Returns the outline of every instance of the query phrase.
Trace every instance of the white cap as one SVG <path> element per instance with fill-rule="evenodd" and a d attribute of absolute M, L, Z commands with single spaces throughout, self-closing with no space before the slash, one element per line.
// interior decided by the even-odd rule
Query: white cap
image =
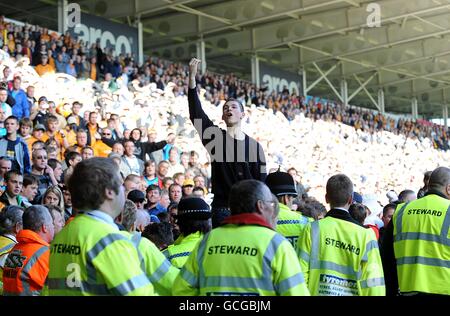
<path fill-rule="evenodd" d="M 67 123 L 70 124 L 77 124 L 76 118 L 74 116 L 70 116 L 67 120 Z"/>
<path fill-rule="evenodd" d="M 381 213 L 383 209 L 381 205 L 378 202 L 377 196 L 372 194 L 366 194 L 368 195 L 364 195 L 363 198 L 362 204 L 363 204 L 368 207 L 371 213 L 371 215 L 377 216 Z"/>
<path fill-rule="evenodd" d="M 386 197 L 388 198 L 389 202 L 390 203 L 394 202 L 398 200 L 398 197 L 396 193 L 392 190 L 391 190 L 386 193 Z"/>
<path fill-rule="evenodd" d="M 365 218 L 364 225 L 374 225 L 378 227 L 378 228 L 382 228 L 384 225 L 384 223 L 379 217 L 372 214 L 371 215 Z"/>

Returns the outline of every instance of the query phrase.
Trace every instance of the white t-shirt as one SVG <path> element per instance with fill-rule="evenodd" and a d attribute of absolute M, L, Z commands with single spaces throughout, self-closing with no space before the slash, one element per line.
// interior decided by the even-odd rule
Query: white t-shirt
<path fill-rule="evenodd" d="M 172 165 L 170 163 L 169 169 L 168 167 L 167 177 L 173 177 L 174 174 L 179 173 L 185 173 L 185 169 L 182 164 L 176 163 L 178 164 Z"/>
<path fill-rule="evenodd" d="M 124 166 L 126 171 L 127 172 L 123 172 L 125 177 L 130 174 L 141 175 L 140 172 L 140 168 L 138 158 L 134 156 L 130 158 L 131 157 L 128 157 L 124 156 L 124 160 L 126 160 L 126 163 L 122 162 L 126 165 Z"/>

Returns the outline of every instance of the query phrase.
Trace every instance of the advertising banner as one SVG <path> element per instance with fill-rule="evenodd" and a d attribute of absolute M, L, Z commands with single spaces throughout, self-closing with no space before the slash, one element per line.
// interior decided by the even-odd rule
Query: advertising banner
<path fill-rule="evenodd" d="M 69 27 L 68 30 L 72 36 L 82 40 L 90 45 L 98 41 L 101 47 L 111 48 L 115 51 L 116 55 L 123 54 L 133 54 L 138 61 L 139 47 L 138 28 L 128 26 L 127 24 L 116 23 L 106 19 L 85 13 L 81 13 L 80 25 L 78 24 L 74 27 Z"/>

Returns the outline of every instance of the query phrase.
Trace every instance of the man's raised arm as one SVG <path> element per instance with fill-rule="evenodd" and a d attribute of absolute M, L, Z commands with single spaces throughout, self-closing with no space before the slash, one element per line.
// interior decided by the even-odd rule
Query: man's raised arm
<path fill-rule="evenodd" d="M 199 59 L 193 58 L 189 64 L 189 86 L 188 95 L 189 109 L 190 119 L 194 125 L 201 138 L 203 143 L 203 133 L 206 128 L 214 126 L 213 122 L 209 119 L 205 112 L 204 112 L 196 90 L 196 77 L 198 66 L 201 62 Z"/>

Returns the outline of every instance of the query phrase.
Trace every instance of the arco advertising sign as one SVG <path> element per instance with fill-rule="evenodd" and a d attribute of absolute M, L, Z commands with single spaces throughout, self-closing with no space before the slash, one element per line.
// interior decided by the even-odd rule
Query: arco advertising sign
<path fill-rule="evenodd" d="M 295 91 L 297 95 L 302 94 L 303 90 L 301 85 L 302 79 L 301 75 L 291 72 L 285 71 L 281 69 L 271 66 L 260 61 L 259 67 L 260 79 L 260 86 L 267 88 L 268 93 L 275 91 L 279 92 L 283 91 L 285 87 L 292 93 Z"/>
<path fill-rule="evenodd" d="M 75 25 L 68 25 L 68 30 L 72 36 L 82 40 L 90 45 L 98 41 L 101 47 L 111 48 L 115 51 L 116 55 L 123 54 L 134 54 L 137 60 L 139 51 L 138 46 L 138 29 L 127 25 L 113 22 L 112 21 L 95 16 L 83 13 L 81 13 L 80 22 Z"/>

